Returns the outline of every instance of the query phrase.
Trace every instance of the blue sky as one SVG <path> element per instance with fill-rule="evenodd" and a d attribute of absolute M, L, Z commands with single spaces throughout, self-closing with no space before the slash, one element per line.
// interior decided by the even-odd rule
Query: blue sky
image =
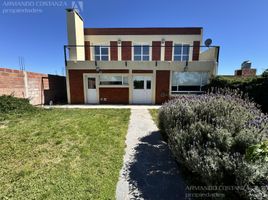
<path fill-rule="evenodd" d="M 220 1 L 214 0 L 136 0 L 81 0 L 83 3 L 83 10 L 81 14 L 85 21 L 85 27 L 175 27 L 200 26 L 204 28 L 204 39 L 209 38 L 213 38 L 213 44 L 221 46 L 219 70 L 219 74 L 233 74 L 235 69 L 240 67 L 242 61 L 249 59 L 257 69 L 259 75 L 268 65 L 268 0 L 224 0 Z M 72 1 L 68 0 L 39 0 L 39 2 L 54 3 L 54 6 L 50 5 L 37 7 L 41 12 L 37 14 L 5 13 L 5 9 L 16 8 L 21 8 L 19 7 L 6 6 L 9 1 L 2 0 L 0 14 L 0 67 L 19 69 L 19 65 L 18 56 L 24 57 L 26 69 L 28 71 L 41 72 L 46 73 L 61 74 L 64 68 L 63 45 L 67 43 L 65 7 L 71 7 Z M 25 1 L 31 6 L 34 0 Z M 59 2 L 56 7 L 54 2 Z"/>

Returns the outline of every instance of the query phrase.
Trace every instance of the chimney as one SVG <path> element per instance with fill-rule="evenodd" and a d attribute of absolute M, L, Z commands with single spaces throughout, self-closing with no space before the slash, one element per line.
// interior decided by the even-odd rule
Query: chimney
<path fill-rule="evenodd" d="M 67 15 L 67 27 L 68 41 L 68 45 L 74 45 L 74 47 L 70 47 L 69 50 L 69 60 L 80 61 L 78 60 L 84 61 L 85 59 L 85 51 L 83 46 L 84 44 L 84 26 L 82 17 L 78 14 L 78 12 L 73 9 L 66 9 Z M 77 47 L 77 45 L 82 45 L 79 47 Z"/>

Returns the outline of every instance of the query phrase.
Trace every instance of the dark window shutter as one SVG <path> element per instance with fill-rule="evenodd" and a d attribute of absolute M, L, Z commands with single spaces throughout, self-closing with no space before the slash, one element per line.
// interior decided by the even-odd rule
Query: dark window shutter
<path fill-rule="evenodd" d="M 153 41 L 152 44 L 152 60 L 154 61 L 161 60 L 161 41 Z"/>
<path fill-rule="evenodd" d="M 171 41 L 166 41 L 165 44 L 165 61 L 171 61 L 172 59 L 172 48 L 173 42 Z"/>
<path fill-rule="evenodd" d="M 122 46 L 122 49 L 121 47 L 122 51 L 122 60 L 128 61 L 126 60 L 131 60 L 132 54 L 131 55 L 132 46 L 131 48 L 132 42 L 130 41 L 123 41 L 121 42 Z"/>

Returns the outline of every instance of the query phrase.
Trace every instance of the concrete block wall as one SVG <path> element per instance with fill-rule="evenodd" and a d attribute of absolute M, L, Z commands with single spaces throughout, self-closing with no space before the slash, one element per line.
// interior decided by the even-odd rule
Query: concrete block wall
<path fill-rule="evenodd" d="M 66 103 L 67 101 L 66 86 L 66 82 L 65 77 L 61 76 L 29 72 L 19 70 L 15 70 L 4 68 L 0 68 L 0 95 L 13 95 L 16 97 L 25 98 L 29 98 L 32 105 L 48 104 L 51 100 L 55 103 Z"/>

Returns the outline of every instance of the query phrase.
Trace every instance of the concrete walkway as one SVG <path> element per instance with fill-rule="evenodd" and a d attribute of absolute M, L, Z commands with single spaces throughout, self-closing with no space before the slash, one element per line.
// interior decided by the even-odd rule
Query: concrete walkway
<path fill-rule="evenodd" d="M 56 108 L 73 109 L 77 108 L 82 109 L 157 109 L 161 107 L 162 106 L 156 105 L 55 105 L 51 106 L 45 105 L 40 107 L 44 108 L 48 108 L 46 109 L 52 108 Z"/>
<path fill-rule="evenodd" d="M 166 143 L 162 139 L 160 134 L 156 126 L 152 120 L 149 111 L 146 109 L 132 109 L 131 112 L 130 121 L 126 141 L 126 146 L 123 166 L 120 172 L 120 175 L 116 190 L 116 200 L 137 199 L 151 199 L 155 200 L 162 199 L 185 199 L 185 186 L 179 173 L 177 165 Z"/>

